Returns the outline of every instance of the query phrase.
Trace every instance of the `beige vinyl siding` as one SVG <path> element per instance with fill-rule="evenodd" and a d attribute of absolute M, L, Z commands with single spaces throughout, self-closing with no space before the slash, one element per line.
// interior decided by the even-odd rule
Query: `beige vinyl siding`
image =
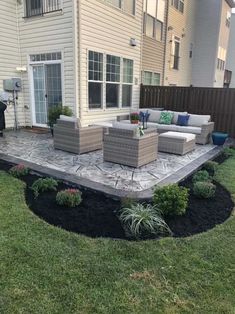
<path fill-rule="evenodd" d="M 57 52 L 61 51 L 63 60 L 62 67 L 63 100 L 63 105 L 66 105 L 70 107 L 75 111 L 75 81 L 74 77 L 75 73 L 74 62 L 74 41 L 73 18 L 73 4 L 71 0 L 63 0 L 62 4 L 63 12 L 50 13 L 44 16 L 33 17 L 29 18 L 23 18 L 25 14 L 24 9 L 24 4 L 19 5 L 19 12 L 18 16 L 20 36 L 20 40 L 22 65 L 28 67 L 28 72 L 23 75 L 23 82 L 25 98 L 25 104 L 30 108 L 27 113 L 26 118 L 27 125 L 32 125 L 32 98 L 30 82 L 30 76 L 29 55 L 33 54 L 42 53 Z"/>
<path fill-rule="evenodd" d="M 80 96 L 79 109 L 81 121 L 83 125 L 93 124 L 93 123 L 106 120 L 114 120 L 118 114 L 122 114 L 130 111 L 130 109 L 114 108 L 116 109 L 89 109 L 88 100 L 88 76 L 87 72 L 88 56 L 88 51 L 90 50 L 122 57 L 134 60 L 134 81 L 137 80 L 136 84 L 133 85 L 133 90 L 132 109 L 137 108 L 139 104 L 139 97 L 140 71 L 141 44 L 142 30 L 142 0 L 136 0 L 136 12 L 135 16 L 130 15 L 123 12 L 121 10 L 110 5 L 101 0 L 81 0 L 79 4 L 79 23 L 80 27 L 79 32 L 79 49 L 80 75 Z M 130 46 L 130 38 L 135 38 L 137 42 L 137 47 Z"/>
<path fill-rule="evenodd" d="M 230 31 L 229 44 L 227 58 L 226 66 L 227 70 L 233 71 L 232 72 L 232 78 L 230 87 L 233 88 L 235 88 L 235 33 L 234 31 Z M 235 29 L 235 13 L 233 13 L 231 18 L 231 22 L 230 29 Z"/>
<path fill-rule="evenodd" d="M 17 22 L 16 16 L 16 12 L 17 8 L 15 0 L 9 0 L 7 1 L 0 1 L 0 58 L 0 91 L 4 90 L 3 89 L 3 80 L 8 79 L 14 77 L 21 77 L 16 71 L 16 67 L 20 66 L 20 59 L 18 43 Z M 22 93 L 18 96 L 20 96 L 17 109 L 18 113 L 19 125 L 21 126 L 25 124 L 24 117 L 24 111 L 22 99 Z M 14 123 L 14 115 L 12 106 L 8 106 L 6 113 L 6 127 L 9 128 L 13 127 Z"/>

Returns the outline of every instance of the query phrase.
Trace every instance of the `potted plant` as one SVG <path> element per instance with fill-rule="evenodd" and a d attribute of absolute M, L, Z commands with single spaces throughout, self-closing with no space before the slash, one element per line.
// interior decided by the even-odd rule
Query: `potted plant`
<path fill-rule="evenodd" d="M 134 112 L 130 114 L 130 120 L 131 124 L 138 124 L 139 122 L 139 113 L 138 112 Z"/>
<path fill-rule="evenodd" d="M 72 110 L 67 106 L 57 105 L 59 106 L 54 106 L 50 108 L 49 107 L 48 114 L 48 123 L 47 123 L 50 128 L 52 136 L 53 136 L 53 131 L 54 123 L 55 125 L 58 118 L 59 120 L 60 115 L 72 116 L 73 114 Z"/>

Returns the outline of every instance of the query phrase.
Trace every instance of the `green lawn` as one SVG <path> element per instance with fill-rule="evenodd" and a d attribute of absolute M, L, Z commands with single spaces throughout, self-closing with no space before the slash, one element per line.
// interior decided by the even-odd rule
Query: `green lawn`
<path fill-rule="evenodd" d="M 131 242 L 102 239 L 96 240 L 70 233 L 48 225 L 32 214 L 26 206 L 24 198 L 24 183 L 0 171 L 0 313 L 7 314 L 22 313 L 29 314 L 40 313 L 44 314 L 62 313 L 66 314 L 79 313 L 122 313 L 207 313 L 235 313 L 235 221 L 234 216 L 222 225 L 207 233 L 181 240 L 176 240 L 169 238 L 158 241 Z M 235 156 L 226 161 L 220 168 L 217 179 L 228 188 L 235 198 Z"/>

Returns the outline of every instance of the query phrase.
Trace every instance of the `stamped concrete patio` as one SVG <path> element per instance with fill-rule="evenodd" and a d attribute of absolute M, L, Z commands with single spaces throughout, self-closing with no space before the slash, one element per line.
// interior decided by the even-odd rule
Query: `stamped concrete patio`
<path fill-rule="evenodd" d="M 178 156 L 170 154 L 159 153 L 158 160 L 138 169 L 111 163 L 104 162 L 102 151 L 97 151 L 82 155 L 76 155 L 53 149 L 53 141 L 50 134 L 37 134 L 26 131 L 21 131 L 15 132 L 5 132 L 5 137 L 0 140 L 0 158 L 16 163 L 22 162 L 29 166 L 33 169 L 53 176 L 105 192 L 117 196 L 125 196 L 143 198 L 152 196 L 152 188 L 156 185 L 162 185 L 179 181 L 194 171 L 207 160 L 211 159 L 218 154 L 220 148 L 212 145 L 197 145 L 196 150 L 184 156 Z"/>

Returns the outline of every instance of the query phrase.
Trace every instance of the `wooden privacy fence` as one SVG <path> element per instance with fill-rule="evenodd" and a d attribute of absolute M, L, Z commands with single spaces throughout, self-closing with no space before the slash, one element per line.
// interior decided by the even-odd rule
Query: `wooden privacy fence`
<path fill-rule="evenodd" d="M 229 133 L 230 136 L 235 137 L 235 89 L 225 88 L 211 88 L 189 87 L 176 87 L 154 86 L 145 86 L 141 85 L 140 100 L 140 108 L 155 108 L 159 107 L 167 110 L 180 111 L 186 111 L 192 114 L 207 114 L 211 115 L 212 119 L 215 123 L 215 130 L 218 131 Z"/>

